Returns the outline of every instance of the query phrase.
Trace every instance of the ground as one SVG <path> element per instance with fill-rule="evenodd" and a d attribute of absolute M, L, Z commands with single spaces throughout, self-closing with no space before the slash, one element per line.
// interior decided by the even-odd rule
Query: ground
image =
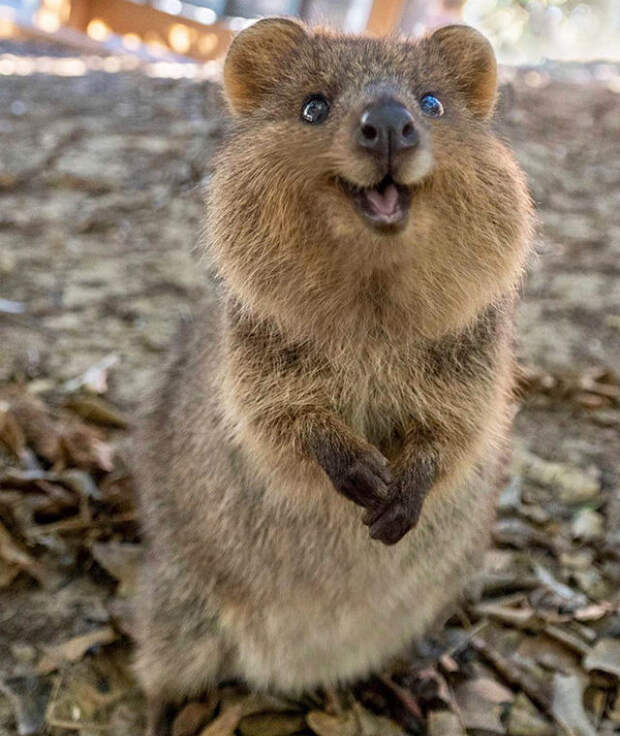
<path fill-rule="evenodd" d="M 95 70 L 77 78 L 27 73 L 29 58 L 75 53 L 57 48 L 7 43 L 0 47 L 0 71 L 13 67 L 0 86 L 0 335 L 0 736 L 35 732 L 138 735 L 143 721 L 143 700 L 130 674 L 131 590 L 140 549 L 126 449 L 128 430 L 139 396 L 157 365 L 179 318 L 199 296 L 204 280 L 195 248 L 201 235 L 202 191 L 208 186 L 210 159 L 225 126 L 218 89 L 210 82 L 154 78 L 141 72 L 113 73 Z M 516 421 L 513 473 L 502 495 L 492 547 L 482 571 L 450 620 L 381 676 L 345 692 L 311 694 L 302 704 L 248 696 L 232 685 L 205 703 L 187 708 L 176 722 L 176 736 L 285 736 L 298 733 L 337 736 L 508 734 L 514 736 L 611 735 L 620 723 L 620 618 L 618 614 L 620 570 L 619 430 L 620 426 L 620 86 L 617 66 L 594 64 L 504 70 L 498 125 L 527 172 L 540 219 L 536 255 L 529 270 L 518 320 L 522 405 Z"/>

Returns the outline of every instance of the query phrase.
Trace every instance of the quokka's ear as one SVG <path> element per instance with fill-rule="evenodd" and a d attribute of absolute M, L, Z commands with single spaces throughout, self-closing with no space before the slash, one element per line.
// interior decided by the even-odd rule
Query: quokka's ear
<path fill-rule="evenodd" d="M 438 29 L 429 37 L 430 47 L 446 61 L 459 87 L 466 97 L 470 110 L 478 117 L 483 119 L 490 116 L 494 107 L 497 91 L 497 64 L 494 52 L 488 40 L 475 29 L 464 25 L 451 25 Z"/>
<path fill-rule="evenodd" d="M 307 37 L 306 32 L 301 24 L 284 18 L 269 18 L 258 21 L 244 30 L 234 39 L 226 57 L 223 73 L 225 91 L 234 114 L 242 114 L 250 112 L 259 103 L 262 96 L 276 86 L 279 80 L 286 72 L 286 61 Z"/>

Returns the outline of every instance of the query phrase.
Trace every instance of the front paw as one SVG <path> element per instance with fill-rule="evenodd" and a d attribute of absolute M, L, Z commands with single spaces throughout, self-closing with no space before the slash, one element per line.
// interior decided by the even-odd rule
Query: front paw
<path fill-rule="evenodd" d="M 436 470 L 434 462 L 430 461 L 419 461 L 416 465 L 400 473 L 396 481 L 389 489 L 389 499 L 379 507 L 368 511 L 363 520 L 369 528 L 371 538 L 382 542 L 387 545 L 393 545 L 400 541 L 418 523 L 426 496 L 435 478 Z"/>
<path fill-rule="evenodd" d="M 387 459 L 375 448 L 371 446 L 347 453 L 328 465 L 325 469 L 336 489 L 346 497 L 355 503 L 369 510 L 377 509 L 384 504 L 389 497 L 389 488 L 393 481 Z"/>
<path fill-rule="evenodd" d="M 382 542 L 387 545 L 393 545 L 400 541 L 418 522 L 423 504 L 423 499 L 415 498 L 404 498 L 399 496 L 387 502 L 380 507 L 369 512 L 364 518 L 364 522 L 369 528 L 371 538 Z"/>

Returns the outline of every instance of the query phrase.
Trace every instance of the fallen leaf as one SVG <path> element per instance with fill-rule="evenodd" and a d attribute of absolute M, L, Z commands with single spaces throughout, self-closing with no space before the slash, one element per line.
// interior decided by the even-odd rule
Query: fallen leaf
<path fill-rule="evenodd" d="M 239 724 L 238 728 L 242 736 L 292 736 L 305 728 L 306 722 L 303 714 L 297 713 L 264 713 L 262 714 L 256 714 L 244 717 Z"/>
<path fill-rule="evenodd" d="M 459 707 L 464 726 L 468 729 L 475 729 L 484 730 L 497 734 L 505 734 L 505 729 L 500 719 L 502 704 L 512 702 L 514 697 L 513 693 L 501 684 L 489 678 L 477 678 L 479 679 L 465 681 L 455 690 L 455 697 Z"/>
<path fill-rule="evenodd" d="M 584 686 L 580 677 L 574 674 L 566 675 L 556 673 L 553 678 L 553 695 L 551 708 L 554 719 L 571 736 L 596 736 L 596 731 L 587 716 L 583 704 L 583 694 Z"/>
<path fill-rule="evenodd" d="M 307 724 L 317 736 L 360 736 L 358 720 L 355 714 L 351 710 L 339 715 L 330 715 L 322 711 L 315 710 L 309 712 L 306 716 L 306 720 Z"/>
<path fill-rule="evenodd" d="M 429 713 L 428 722 L 428 736 L 466 736 L 466 733 L 457 716 L 453 713 L 444 709 L 443 711 L 433 711 Z"/>
<path fill-rule="evenodd" d="M 519 693 L 516 698 L 510 710 L 507 723 L 507 732 L 509 736 L 556 736 L 556 730 L 553 724 L 547 721 L 542 717 L 533 704 L 523 693 Z"/>
<path fill-rule="evenodd" d="M 14 540 L 6 528 L 0 523 L 0 557 L 8 564 L 17 566 L 39 581 L 43 586 L 53 588 L 57 586 L 59 582 L 58 576 L 54 573 L 46 568 L 29 554 L 23 547 Z"/>
<path fill-rule="evenodd" d="M 481 616 L 487 616 L 503 623 L 521 628 L 527 628 L 532 626 L 537 621 L 536 613 L 530 606 L 514 607 L 504 606 L 490 602 L 484 602 L 473 607 L 474 612 Z"/>
<path fill-rule="evenodd" d="M 22 457 L 26 442 L 22 429 L 12 412 L 9 403 L 4 401 L 0 401 L 0 440 L 13 454 L 18 459 Z"/>
<path fill-rule="evenodd" d="M 118 595 L 125 597 L 132 595 L 135 591 L 139 564 L 143 554 L 143 549 L 140 545 L 113 541 L 105 543 L 94 543 L 91 548 L 93 556 L 98 563 L 111 575 L 119 581 Z"/>
<path fill-rule="evenodd" d="M 42 732 L 45 725 L 45 715 L 51 691 L 51 684 L 47 679 L 31 676 L 15 677 L 0 682 L 0 691 L 6 695 L 13 708 L 20 736 L 33 736 Z"/>
<path fill-rule="evenodd" d="M 510 519 L 500 519 L 495 525 L 493 529 L 493 536 L 497 544 L 506 545 L 520 549 L 528 549 L 532 546 L 538 546 L 546 549 L 553 550 L 553 539 L 543 532 L 536 529 L 529 524 L 518 519 L 508 518 Z"/>
<path fill-rule="evenodd" d="M 66 382 L 64 386 L 64 390 L 71 393 L 83 388 L 94 393 L 101 394 L 105 393 L 108 387 L 107 384 L 109 370 L 119 363 L 120 357 L 117 353 L 110 353 L 91 366 L 81 375 Z"/>
<path fill-rule="evenodd" d="M 611 603 L 606 602 L 601 603 L 592 604 L 576 610 L 572 614 L 574 619 L 578 621 L 594 621 L 599 620 L 610 613 L 612 609 Z"/>
<path fill-rule="evenodd" d="M 536 574 L 540 581 L 557 596 L 561 598 L 575 608 L 582 607 L 588 603 L 587 597 L 555 579 L 551 573 L 539 563 L 535 563 L 534 568 Z"/>
<path fill-rule="evenodd" d="M 604 638 L 599 640 L 589 653 L 584 660 L 584 666 L 588 671 L 595 670 L 599 670 L 613 675 L 620 679 L 620 639 Z"/>
<path fill-rule="evenodd" d="M 576 515 L 571 525 L 571 531 L 574 538 L 588 542 L 602 538 L 604 534 L 604 518 L 600 513 L 588 508 L 580 510 Z"/>
<path fill-rule="evenodd" d="M 232 736 L 242 718 L 257 713 L 268 711 L 285 711 L 291 709 L 291 704 L 277 697 L 268 695 L 239 695 L 235 694 L 230 697 L 223 696 L 220 711 L 216 719 L 200 732 L 200 736 Z"/>
<path fill-rule="evenodd" d="M 363 707 L 362 705 L 357 702 L 353 704 L 352 708 L 358 720 L 360 736 L 405 736 L 403 730 L 392 720 L 383 716 L 376 715 Z"/>
<path fill-rule="evenodd" d="M 91 396 L 77 396 L 71 398 L 66 404 L 67 407 L 86 420 L 99 425 L 125 429 L 128 425 L 128 420 L 121 412 L 110 404 L 99 397 Z"/>
<path fill-rule="evenodd" d="M 57 645 L 45 647 L 43 656 L 39 663 L 37 669 L 40 674 L 46 674 L 52 672 L 64 663 L 71 662 L 79 662 L 91 648 L 112 643 L 119 638 L 117 633 L 110 627 L 103 627 L 85 634 L 74 637 Z"/>
<path fill-rule="evenodd" d="M 176 717 L 173 724 L 172 732 L 172 736 L 194 736 L 198 731 L 204 727 L 213 716 L 219 701 L 218 695 L 213 691 L 209 696 L 207 702 L 192 702 L 185 706 Z"/>
<path fill-rule="evenodd" d="M 136 699 L 135 689 L 129 674 L 129 655 L 128 651 L 100 651 L 95 655 L 63 669 L 62 673 L 56 678 L 56 684 L 46 712 L 46 723 L 53 733 L 58 729 L 66 729 L 84 734 L 97 733 L 110 730 L 116 704 L 123 702 L 133 703 L 134 707 L 143 704 Z"/>
<path fill-rule="evenodd" d="M 598 496 L 601 490 L 600 470 L 594 468 L 589 472 L 585 472 L 578 467 L 569 464 L 547 461 L 530 452 L 522 450 L 515 453 L 515 464 L 528 479 L 557 491 L 560 500 L 568 504 L 578 504 L 589 501 Z"/>
<path fill-rule="evenodd" d="M 234 733 L 243 715 L 243 707 L 240 703 L 229 707 L 219 714 L 216 719 L 200 732 L 200 736 L 234 736 Z"/>
<path fill-rule="evenodd" d="M 3 558 L 0 558 L 0 589 L 7 588 L 19 574 L 21 570 L 20 566 L 16 564 L 5 561 Z"/>

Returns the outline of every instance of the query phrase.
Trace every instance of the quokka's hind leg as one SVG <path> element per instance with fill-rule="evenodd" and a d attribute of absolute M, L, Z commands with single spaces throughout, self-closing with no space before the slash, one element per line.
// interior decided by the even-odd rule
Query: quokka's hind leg
<path fill-rule="evenodd" d="M 204 696 L 211 688 L 216 687 L 222 676 L 222 668 L 225 658 L 221 640 L 216 634 L 193 638 L 180 636 L 171 638 L 169 631 L 166 640 L 150 637 L 143 640 L 139 648 L 136 664 L 136 670 L 147 697 L 147 725 L 146 736 L 171 736 L 173 720 L 181 705 L 187 700 Z"/>
<path fill-rule="evenodd" d="M 147 703 L 147 721 L 146 736 L 170 736 L 176 711 L 176 707 L 174 703 L 166 701 L 165 697 L 157 697 L 149 696 Z"/>

